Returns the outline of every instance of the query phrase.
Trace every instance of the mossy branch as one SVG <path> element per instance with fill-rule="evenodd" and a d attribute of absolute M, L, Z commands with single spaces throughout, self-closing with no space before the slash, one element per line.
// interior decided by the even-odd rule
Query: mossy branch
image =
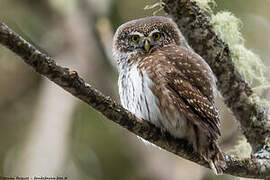
<path fill-rule="evenodd" d="M 253 92 L 250 86 L 242 77 L 235 67 L 229 45 L 223 42 L 219 36 L 214 31 L 213 25 L 210 22 L 210 18 L 193 0 L 161 0 L 165 11 L 169 14 L 178 25 L 189 44 L 193 48 L 195 52 L 199 54 L 207 61 L 217 78 L 217 85 L 220 92 L 224 98 L 226 104 L 232 111 L 237 119 L 240 123 L 242 131 L 251 145 L 254 153 L 262 152 L 266 152 L 265 157 L 269 158 L 270 146 L 270 125 L 269 114 L 261 104 L 253 100 L 258 98 Z"/>
<path fill-rule="evenodd" d="M 195 153 L 190 145 L 184 140 L 180 139 L 176 139 L 168 134 L 166 136 L 162 135 L 161 131 L 146 121 L 143 121 L 137 118 L 115 102 L 109 97 L 104 96 L 101 92 L 97 90 L 83 80 L 76 72 L 60 66 L 56 64 L 53 58 L 41 52 L 10 29 L 4 24 L 0 22 L 0 44 L 5 46 L 19 56 L 38 73 L 46 77 L 67 91 L 83 101 L 101 113 L 110 120 L 129 130 L 131 132 L 166 150 L 179 156 L 209 168 L 207 162 L 199 158 L 198 154 Z M 261 178 L 270 177 L 270 159 L 260 159 L 252 158 L 240 159 L 227 155 L 225 155 L 228 168 L 224 170 L 224 172 L 232 175 L 246 177 Z"/>

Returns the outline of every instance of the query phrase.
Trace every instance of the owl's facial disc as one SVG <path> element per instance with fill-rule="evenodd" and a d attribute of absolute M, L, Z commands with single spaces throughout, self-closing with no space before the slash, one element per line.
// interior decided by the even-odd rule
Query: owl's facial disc
<path fill-rule="evenodd" d="M 128 57 L 132 54 L 136 54 L 140 55 L 149 54 L 158 49 L 163 47 L 169 44 L 173 44 L 180 45 L 181 40 L 183 40 L 181 33 L 178 28 L 176 24 L 170 19 L 164 17 L 156 16 L 152 16 L 154 17 L 149 17 L 133 20 L 125 23 L 118 28 L 114 36 L 113 45 L 113 52 L 115 59 L 125 59 L 122 57 Z"/>
<path fill-rule="evenodd" d="M 161 45 L 160 41 L 163 38 L 161 33 L 157 30 L 154 30 L 149 33 L 150 34 L 145 34 L 138 32 L 134 32 L 130 33 L 131 48 L 133 48 L 133 50 L 140 51 L 145 52 L 143 53 L 148 53 L 152 51 L 155 48 Z"/>

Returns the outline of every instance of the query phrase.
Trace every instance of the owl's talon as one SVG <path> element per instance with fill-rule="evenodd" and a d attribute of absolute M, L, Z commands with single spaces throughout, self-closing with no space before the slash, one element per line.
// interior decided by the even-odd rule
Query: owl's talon
<path fill-rule="evenodd" d="M 159 128 L 161 129 L 161 134 L 162 136 L 166 136 L 166 134 L 167 130 L 163 127 Z"/>

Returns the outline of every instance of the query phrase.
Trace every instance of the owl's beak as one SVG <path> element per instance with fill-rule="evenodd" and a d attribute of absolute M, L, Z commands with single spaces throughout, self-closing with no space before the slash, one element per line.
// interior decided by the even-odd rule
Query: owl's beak
<path fill-rule="evenodd" d="M 145 40 L 144 43 L 144 48 L 147 53 L 148 53 L 150 49 L 150 45 L 149 40 Z"/>

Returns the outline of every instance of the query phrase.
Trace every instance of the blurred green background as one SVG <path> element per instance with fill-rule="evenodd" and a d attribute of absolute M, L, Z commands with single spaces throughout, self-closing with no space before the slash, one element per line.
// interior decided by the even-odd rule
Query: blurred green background
<path fill-rule="evenodd" d="M 0 176 L 61 176 L 76 180 L 84 180 L 88 179 L 99 180 L 183 180 L 240 179 L 227 175 L 215 177 L 211 171 L 152 146 L 145 144 L 134 135 L 109 121 L 86 105 L 35 72 L 11 52 L 0 45 Z M 155 10 L 144 10 L 144 6 L 154 4 L 155 0 L 139 0 L 133 1 L 119 0 L 0 0 L 0 20 L 8 25 L 14 30 L 41 50 L 54 57 L 58 63 L 75 70 L 90 83 L 107 95 L 111 96 L 118 101 L 117 84 L 117 71 L 111 53 L 112 34 L 119 25 L 129 20 L 152 15 Z M 268 36 L 270 32 L 270 0 L 217 0 L 217 6 L 214 11 L 230 11 L 243 21 L 242 30 L 248 48 L 254 51 L 260 56 L 267 67 L 269 67 L 270 43 Z M 248 147 L 241 136 L 237 123 L 219 98 L 219 105 L 223 121 L 221 146 L 223 150 L 229 151 L 236 146 L 242 148 L 244 152 Z M 264 98 L 269 99 L 269 93 L 263 93 Z M 158 15 L 165 15 L 162 11 Z"/>

